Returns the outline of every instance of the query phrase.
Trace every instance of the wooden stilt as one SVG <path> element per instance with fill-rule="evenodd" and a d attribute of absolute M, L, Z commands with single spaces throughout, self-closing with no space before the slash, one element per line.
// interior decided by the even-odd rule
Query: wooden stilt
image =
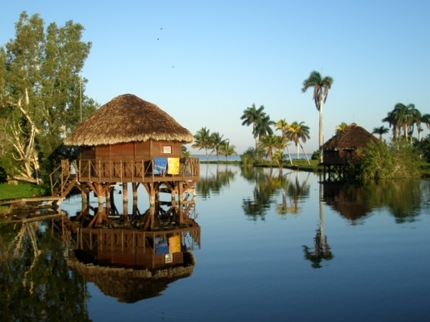
<path fill-rule="evenodd" d="M 128 215 L 128 184 L 127 182 L 123 182 L 122 187 L 123 185 L 123 214 L 125 217 L 125 219 Z"/>

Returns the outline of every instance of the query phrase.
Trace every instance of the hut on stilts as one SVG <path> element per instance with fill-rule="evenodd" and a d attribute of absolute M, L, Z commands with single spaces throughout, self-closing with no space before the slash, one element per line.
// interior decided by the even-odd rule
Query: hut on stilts
<path fill-rule="evenodd" d="M 322 145 L 323 157 L 323 172 L 324 182 L 335 182 L 344 181 L 345 177 L 345 167 L 350 162 L 354 162 L 357 158 L 359 148 L 363 148 L 372 140 L 376 142 L 379 140 L 376 137 L 361 127 L 354 123 L 352 123 L 327 141 Z"/>
<path fill-rule="evenodd" d="M 64 142 L 65 146 L 73 146 L 79 148 L 79 158 L 73 161 L 62 160 L 61 164 L 51 175 L 52 195 L 66 197 L 73 187 L 78 188 L 82 195 L 83 209 L 88 205 L 91 190 L 97 198 L 100 210 L 96 221 L 90 225 L 97 225 L 109 220 L 103 212 L 103 203 L 110 204 L 112 196 L 112 192 L 115 186 L 122 185 L 123 215 L 128 215 L 129 186 L 131 186 L 133 201 L 137 200 L 137 189 L 141 184 L 149 195 L 150 215 L 154 216 L 154 208 L 159 199 L 160 192 L 170 193 L 172 203 L 179 203 L 181 210 L 183 205 L 191 195 L 195 195 L 194 185 L 199 178 L 200 164 L 197 158 L 181 158 L 183 144 L 193 142 L 193 135 L 173 118 L 154 104 L 143 100 L 133 94 L 125 94 L 114 98 L 99 109 L 91 116 L 84 120 L 71 135 L 66 138 Z M 149 231 L 153 225 L 153 220 L 148 219 L 146 227 Z M 184 218 L 181 214 L 179 221 Z"/>

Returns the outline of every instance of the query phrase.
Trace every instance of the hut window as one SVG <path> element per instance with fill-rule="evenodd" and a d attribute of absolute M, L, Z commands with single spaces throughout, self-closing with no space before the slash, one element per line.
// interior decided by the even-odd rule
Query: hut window
<path fill-rule="evenodd" d="M 162 146 L 162 154 L 171 154 L 172 152 L 172 146 Z"/>

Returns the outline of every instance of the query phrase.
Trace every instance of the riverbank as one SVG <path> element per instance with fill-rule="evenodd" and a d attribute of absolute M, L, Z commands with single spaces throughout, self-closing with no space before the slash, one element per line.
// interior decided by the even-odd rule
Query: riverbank
<path fill-rule="evenodd" d="M 323 168 L 318 165 L 318 160 L 309 160 L 310 165 L 306 160 L 302 159 L 294 159 L 291 163 L 286 161 L 283 165 L 283 169 L 291 169 L 303 171 L 314 172 L 322 172 Z M 222 164 L 241 165 L 241 161 L 234 160 L 230 161 L 221 161 L 211 160 L 209 161 L 201 160 L 200 163 L 205 164 Z M 254 165 L 256 167 L 268 167 L 277 168 L 279 167 L 276 162 L 266 161 L 261 162 Z"/>
<path fill-rule="evenodd" d="M 10 185 L 6 183 L 0 185 L 0 201 L 2 200 L 26 198 L 44 196 L 48 193 L 45 187 L 36 186 L 28 183 L 20 183 L 17 185 Z M 291 163 L 284 163 L 283 168 L 310 172 L 323 172 L 323 167 L 318 165 L 318 160 L 309 160 L 310 164 L 305 160 L 301 159 L 296 159 Z M 212 160 L 208 161 L 202 160 L 199 163 L 206 164 L 235 165 L 241 165 L 241 161 L 237 160 L 226 161 L 224 160 Z M 424 163 L 420 166 L 421 178 L 430 178 L 430 164 Z M 278 168 L 278 166 L 275 162 L 265 161 L 255 165 L 255 167 L 269 167 Z M 8 213 L 10 209 L 8 205 L 0 205 L 0 213 Z"/>

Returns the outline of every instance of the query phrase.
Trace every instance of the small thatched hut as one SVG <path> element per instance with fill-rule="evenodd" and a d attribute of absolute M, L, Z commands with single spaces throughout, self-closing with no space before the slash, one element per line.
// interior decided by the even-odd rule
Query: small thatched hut
<path fill-rule="evenodd" d="M 323 155 L 323 164 L 328 165 L 344 165 L 355 158 L 357 149 L 364 147 L 372 140 L 376 142 L 378 139 L 363 128 L 354 123 L 352 123 L 342 131 L 338 133 L 322 145 Z"/>
<path fill-rule="evenodd" d="M 323 159 L 324 177 L 324 181 L 343 181 L 345 175 L 344 168 L 350 162 L 357 160 L 358 152 L 357 150 L 366 146 L 371 140 L 376 142 L 379 140 L 374 136 L 363 128 L 353 123 L 352 123 L 343 130 L 339 132 L 334 136 L 322 145 Z"/>
<path fill-rule="evenodd" d="M 143 100 L 134 95 L 127 94 L 116 97 L 104 105 L 78 127 L 75 132 L 65 139 L 64 144 L 81 147 L 81 159 L 112 159 L 135 159 L 161 157 L 180 157 L 182 144 L 193 142 L 193 135 L 173 118 L 154 104 Z"/>
<path fill-rule="evenodd" d="M 65 197 L 74 185 L 82 191 L 83 200 L 88 199 L 89 191 L 94 191 L 101 205 L 104 197 L 108 198 L 109 194 L 117 183 L 122 183 L 124 192 L 123 197 L 125 206 L 127 206 L 127 185 L 131 182 L 133 190 L 133 198 L 136 198 L 136 189 L 141 183 L 150 195 L 150 204 L 154 204 L 156 195 L 160 192 L 160 187 L 163 183 L 172 194 L 172 199 L 178 195 L 181 202 L 181 194 L 193 188 L 194 184 L 199 178 L 199 159 L 195 158 L 181 159 L 182 151 L 182 145 L 193 142 L 194 138 L 192 134 L 172 117 L 155 105 L 129 93 L 114 98 L 99 109 L 91 116 L 84 120 L 72 134 L 65 139 L 64 144 L 68 146 L 75 146 L 79 148 L 79 157 L 70 167 L 68 160 L 63 160 L 61 165 L 60 176 L 56 175 L 56 169 L 51 176 L 52 195 Z"/>

